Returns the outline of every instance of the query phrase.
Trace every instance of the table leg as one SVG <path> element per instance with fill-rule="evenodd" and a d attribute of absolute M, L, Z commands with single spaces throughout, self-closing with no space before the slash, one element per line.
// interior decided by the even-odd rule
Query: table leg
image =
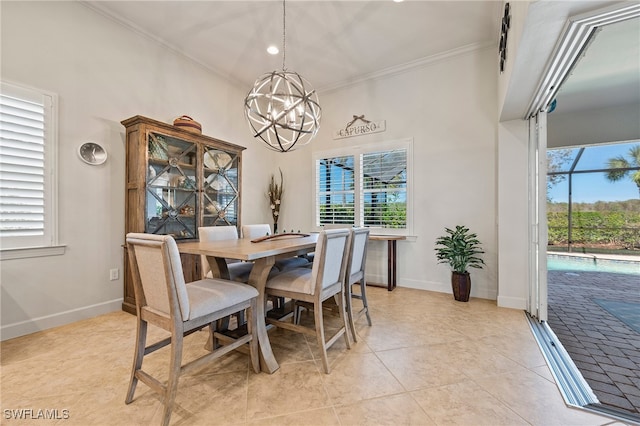
<path fill-rule="evenodd" d="M 272 351 L 266 327 L 265 316 L 265 288 L 269 273 L 274 265 L 275 257 L 260 258 L 255 262 L 250 274 L 248 283 L 256 288 L 259 292 L 256 315 L 257 319 L 257 332 L 260 351 L 260 356 L 261 370 L 271 374 L 278 370 L 279 366 Z M 218 278 L 229 279 L 229 273 L 226 262 L 224 258 L 207 257 L 208 262 L 214 278 Z M 212 348 L 213 342 L 207 344 Z"/>
<path fill-rule="evenodd" d="M 388 276 L 387 287 L 389 292 L 396 288 L 397 280 L 397 274 L 396 251 L 397 247 L 396 240 L 388 240 Z"/>
<path fill-rule="evenodd" d="M 249 277 L 249 284 L 255 287 L 259 292 L 256 315 L 257 317 L 257 331 L 260 350 L 260 361 L 262 370 L 271 374 L 278 370 L 279 366 L 272 351 L 266 327 L 265 316 L 265 289 L 268 276 L 274 264 L 275 259 L 273 256 L 256 260 Z"/>
<path fill-rule="evenodd" d="M 210 269 L 212 273 L 212 277 L 215 278 L 230 279 L 230 275 L 228 269 L 226 261 L 224 258 L 219 258 L 211 256 L 206 256 L 207 260 L 209 264 Z"/>

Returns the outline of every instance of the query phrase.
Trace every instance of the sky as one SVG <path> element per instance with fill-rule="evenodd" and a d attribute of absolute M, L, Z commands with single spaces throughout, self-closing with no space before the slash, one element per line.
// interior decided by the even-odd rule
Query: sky
<path fill-rule="evenodd" d="M 572 197 L 573 202 L 618 201 L 623 201 L 640 198 L 640 194 L 636 185 L 631 179 L 630 175 L 617 182 L 613 183 L 606 179 L 605 173 L 574 173 L 572 179 L 573 186 Z M 640 144 L 640 140 L 633 143 L 596 145 L 586 147 L 576 166 L 575 171 L 583 170 L 606 169 L 609 158 L 624 156 L 628 161 L 632 160 L 629 154 L 629 149 L 635 145 Z M 568 202 L 568 175 L 563 181 L 553 186 L 548 194 L 552 202 Z M 562 170 L 569 170 L 580 148 L 570 148 L 571 155 L 568 161 L 564 163 Z"/>

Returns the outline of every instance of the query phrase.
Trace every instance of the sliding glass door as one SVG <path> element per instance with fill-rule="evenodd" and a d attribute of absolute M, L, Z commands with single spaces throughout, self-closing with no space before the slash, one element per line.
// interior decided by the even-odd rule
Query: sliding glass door
<path fill-rule="evenodd" d="M 529 203 L 529 293 L 527 309 L 531 316 L 541 321 L 547 321 L 547 256 L 546 252 L 547 240 L 546 193 L 547 168 L 546 157 L 547 135 L 547 112 L 540 112 L 529 119 Z"/>

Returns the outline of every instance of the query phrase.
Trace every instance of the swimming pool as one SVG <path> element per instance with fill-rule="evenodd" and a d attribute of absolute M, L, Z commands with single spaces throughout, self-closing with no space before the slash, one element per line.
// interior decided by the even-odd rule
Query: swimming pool
<path fill-rule="evenodd" d="M 604 259 L 591 256 L 572 256 L 553 254 L 547 254 L 547 269 L 551 271 L 562 271 L 601 272 L 618 273 L 636 275 L 640 275 L 640 259 L 636 261 L 618 260 Z"/>

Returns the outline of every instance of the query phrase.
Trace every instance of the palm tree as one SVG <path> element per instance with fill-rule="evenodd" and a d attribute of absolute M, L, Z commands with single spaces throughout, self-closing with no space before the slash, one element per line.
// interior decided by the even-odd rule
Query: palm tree
<path fill-rule="evenodd" d="M 628 153 L 630 158 L 630 161 L 622 155 L 617 157 L 611 158 L 608 161 L 608 168 L 617 170 L 612 170 L 606 173 L 606 176 L 609 181 L 614 182 L 621 180 L 630 174 L 631 180 L 637 185 L 640 195 L 640 143 L 630 148 Z M 630 168 L 639 168 L 635 170 L 627 170 Z"/>

